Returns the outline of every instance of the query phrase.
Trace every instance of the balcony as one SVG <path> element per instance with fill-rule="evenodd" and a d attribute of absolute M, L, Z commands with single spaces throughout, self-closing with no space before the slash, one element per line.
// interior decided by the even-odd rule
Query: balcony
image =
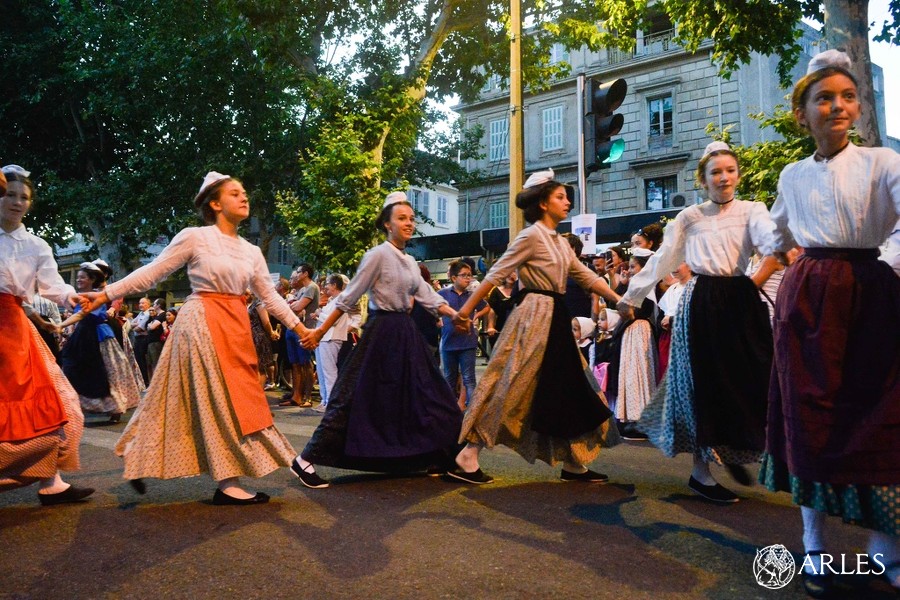
<path fill-rule="evenodd" d="M 609 48 L 607 51 L 607 60 L 608 64 L 618 64 L 636 58 L 660 54 L 672 50 L 680 49 L 680 47 L 674 40 L 676 32 L 674 28 L 647 35 L 638 38 L 635 48 L 630 51 L 625 51 L 615 48 Z"/>

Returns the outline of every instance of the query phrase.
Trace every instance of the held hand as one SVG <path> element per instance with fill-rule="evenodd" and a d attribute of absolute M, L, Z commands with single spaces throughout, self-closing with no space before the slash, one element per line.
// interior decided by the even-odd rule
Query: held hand
<path fill-rule="evenodd" d="M 471 319 L 466 315 L 460 312 L 459 312 L 452 318 L 452 322 L 456 330 L 461 333 L 468 333 L 471 326 Z"/>
<path fill-rule="evenodd" d="M 108 301 L 108 298 L 104 292 L 86 292 L 81 294 L 81 302 L 82 310 L 88 312 L 95 310 Z"/>
<path fill-rule="evenodd" d="M 663 329 L 668 330 L 670 327 L 670 318 L 669 316 L 665 316 L 661 321 L 661 325 Z"/>
<path fill-rule="evenodd" d="M 497 335 L 498 331 L 493 327 L 488 327 L 485 332 L 489 337 L 493 337 Z"/>
<path fill-rule="evenodd" d="M 622 319 L 627 320 L 634 320 L 634 307 L 624 301 L 620 300 L 616 306 L 617 311 Z"/>
<path fill-rule="evenodd" d="M 310 350 L 315 349 L 319 344 L 324 333 L 317 329 L 312 330 L 304 328 L 305 329 L 298 332 L 300 336 L 302 345 L 305 349 Z"/>
<path fill-rule="evenodd" d="M 280 339 L 280 335 L 278 331 L 274 330 L 273 330 L 269 332 L 269 335 L 272 341 L 276 341 Z"/>

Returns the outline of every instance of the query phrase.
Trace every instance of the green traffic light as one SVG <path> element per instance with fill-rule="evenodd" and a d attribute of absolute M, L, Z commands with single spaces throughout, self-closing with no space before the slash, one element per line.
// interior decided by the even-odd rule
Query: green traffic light
<path fill-rule="evenodd" d="M 611 141 L 611 145 L 609 148 L 609 156 L 601 162 L 608 163 L 615 162 L 621 158 L 625 149 L 625 143 L 623 139 L 619 138 Z"/>

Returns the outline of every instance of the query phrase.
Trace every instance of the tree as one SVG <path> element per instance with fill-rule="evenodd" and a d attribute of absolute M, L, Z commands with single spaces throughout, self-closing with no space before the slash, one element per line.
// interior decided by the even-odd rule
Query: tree
<path fill-rule="evenodd" d="M 734 10 L 734 5 L 713 0 L 666 0 L 661 3 L 664 9 L 679 26 L 678 33 L 680 40 L 689 51 L 697 48 L 706 38 L 714 41 L 714 58 L 719 61 L 724 73 L 729 73 L 739 64 L 749 61 L 751 51 L 780 56 L 778 71 L 783 85 L 790 85 L 790 70 L 796 63 L 801 51 L 796 24 L 803 16 L 823 23 L 823 34 L 829 48 L 836 48 L 847 52 L 852 62 L 851 70 L 858 82 L 862 106 L 875 107 L 875 101 L 868 41 L 868 0 L 751 0 L 742 4 L 741 10 Z M 861 138 L 866 145 L 878 146 L 882 143 L 874 110 L 865 110 L 858 125 Z M 883 22 L 879 40 L 897 42 L 900 23 L 900 1 L 891 0 L 892 22 Z"/>
<path fill-rule="evenodd" d="M 244 22 L 199 0 L 109 3 L 84 0 L 80 2 L 16 2 L 3 14 L 9 31 L 0 38 L 0 51 L 20 93 L 0 99 L 0 118 L 9 125 L 6 137 L 9 158 L 32 169 L 40 186 L 35 218 L 43 224 L 39 232 L 60 243 L 75 231 L 95 242 L 101 256 L 116 267 L 131 266 L 144 244 L 194 221 L 191 200 L 205 171 L 215 169 L 243 178 L 250 193 L 254 216 L 264 225 L 259 235 L 263 246 L 285 227 L 275 211 L 275 191 L 295 184 L 300 175 L 295 156 L 302 142 L 297 113 L 303 102 L 293 69 L 264 62 L 255 50 L 254 30 Z"/>

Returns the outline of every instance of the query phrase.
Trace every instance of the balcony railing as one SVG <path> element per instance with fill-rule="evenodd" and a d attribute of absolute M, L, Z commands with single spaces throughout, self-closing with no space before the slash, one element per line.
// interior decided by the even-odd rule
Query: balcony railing
<path fill-rule="evenodd" d="M 636 46 L 632 51 L 625 51 L 615 48 L 609 48 L 607 52 L 609 64 L 617 64 L 638 57 L 660 54 L 680 47 L 674 42 L 675 34 L 675 29 L 670 29 L 649 35 L 645 35 L 642 39 L 638 39 Z"/>

